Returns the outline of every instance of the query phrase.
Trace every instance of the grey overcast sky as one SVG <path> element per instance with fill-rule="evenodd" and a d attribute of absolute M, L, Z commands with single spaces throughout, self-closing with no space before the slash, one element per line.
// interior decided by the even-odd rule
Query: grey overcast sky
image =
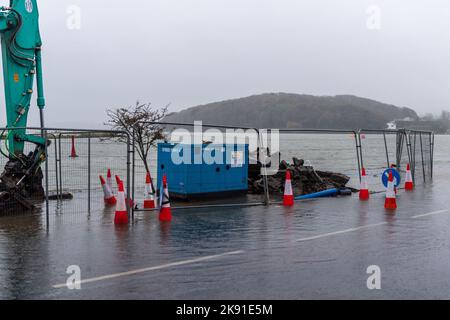
<path fill-rule="evenodd" d="M 96 127 L 105 121 L 105 108 L 132 105 L 138 100 L 160 106 L 170 103 L 172 112 L 195 105 L 267 92 L 284 92 L 320 95 L 352 94 L 415 109 L 420 114 L 450 109 L 450 2 L 445 0 L 192 0 L 39 0 L 47 104 L 46 115 L 48 125 Z M 69 29 L 77 18 L 70 12 L 71 5 L 80 8 L 80 30 Z M 33 98 L 33 110 L 30 114 L 30 124 L 36 124 L 38 118 Z M 5 123 L 4 109 L 0 111 L 0 123 Z M 4 106 L 2 89 L 0 104 Z M 0 4 L 7 4 L 8 0 L 1 0 Z"/>

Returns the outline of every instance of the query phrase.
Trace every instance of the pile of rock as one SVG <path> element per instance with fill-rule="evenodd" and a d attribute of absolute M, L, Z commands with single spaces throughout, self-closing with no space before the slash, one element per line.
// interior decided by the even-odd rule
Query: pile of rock
<path fill-rule="evenodd" d="M 290 170 L 292 179 L 292 186 L 295 195 L 304 195 L 322 191 L 334 188 L 341 189 L 345 188 L 350 179 L 348 176 L 338 173 L 322 171 L 317 171 L 311 166 L 305 165 L 305 161 L 297 158 L 293 158 L 293 164 L 290 164 L 283 160 L 280 164 L 278 173 L 272 176 L 268 176 L 269 193 L 283 195 L 286 174 L 286 170 Z M 249 193 L 256 194 L 260 194 L 264 193 L 264 182 L 263 178 L 256 169 L 251 171 L 254 172 L 249 175 Z"/>

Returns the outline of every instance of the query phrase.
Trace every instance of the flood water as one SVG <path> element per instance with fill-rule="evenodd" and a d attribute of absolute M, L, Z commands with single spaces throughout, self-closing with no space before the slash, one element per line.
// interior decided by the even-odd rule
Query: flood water
<path fill-rule="evenodd" d="M 43 214 L 0 218 L 0 299 L 347 299 L 450 299 L 450 204 L 448 200 L 450 175 L 450 136 L 436 136 L 434 180 L 419 184 L 414 192 L 399 191 L 398 200 L 399 209 L 394 213 L 384 211 L 384 194 L 375 194 L 369 202 L 361 203 L 356 196 L 299 202 L 292 209 L 277 206 L 263 207 L 175 210 L 173 222 L 161 224 L 155 212 L 137 213 L 134 223 L 126 227 L 116 227 L 113 223 L 113 210 L 105 208 L 97 190 L 93 192 L 93 209 L 89 215 L 84 207 L 86 194 L 81 181 L 74 183 L 81 186 L 74 200 L 61 204 L 53 203 L 49 230 Z M 282 141 L 282 153 L 288 158 L 304 150 L 299 156 L 308 160 L 321 169 L 336 170 L 350 175 L 354 184 L 357 173 L 354 143 L 351 137 L 334 138 L 330 136 L 323 139 L 331 139 L 326 152 L 312 139 L 304 142 L 307 146 L 293 147 L 288 138 Z M 74 265 L 80 267 L 82 280 L 91 280 L 82 284 L 80 290 L 70 290 L 66 287 L 54 287 L 67 282 L 67 268 Z M 375 264 L 381 268 L 381 290 L 368 290 L 366 268 Z M 373 188 L 380 188 L 379 176 L 385 161 L 380 155 L 370 166 L 373 175 L 371 181 Z M 93 176 L 104 171 L 105 163 L 121 162 L 112 157 L 116 160 L 98 161 Z M 375 143 L 374 155 L 385 146 Z M 348 152 L 337 152 L 348 148 Z"/>

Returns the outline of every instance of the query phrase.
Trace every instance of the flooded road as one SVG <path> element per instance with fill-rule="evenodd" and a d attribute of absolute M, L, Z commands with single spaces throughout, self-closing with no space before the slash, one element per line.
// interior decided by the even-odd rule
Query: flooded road
<path fill-rule="evenodd" d="M 45 216 L 0 218 L 0 299 L 311 299 L 450 299 L 450 203 L 448 199 L 450 178 L 450 150 L 441 144 L 448 141 L 447 137 L 437 137 L 435 176 L 434 181 L 417 187 L 411 194 L 400 189 L 398 201 L 399 209 L 393 214 L 384 210 L 384 194 L 375 194 L 369 202 L 363 204 L 355 197 L 316 200 L 297 203 L 294 208 L 270 207 L 176 210 L 171 224 L 161 224 L 155 213 L 137 213 L 134 224 L 127 227 L 114 227 L 112 211 L 106 211 L 88 215 L 57 215 L 52 217 L 49 231 L 45 226 Z M 68 277 L 65 270 L 72 265 L 80 266 L 82 282 L 80 290 L 70 290 L 64 286 Z M 368 290 L 366 269 L 373 264 L 381 268 L 381 290 Z"/>

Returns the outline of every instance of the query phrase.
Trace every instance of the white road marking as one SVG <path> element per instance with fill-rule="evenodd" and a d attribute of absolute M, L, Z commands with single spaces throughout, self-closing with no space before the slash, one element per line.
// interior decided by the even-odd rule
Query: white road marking
<path fill-rule="evenodd" d="M 328 233 L 299 239 L 295 240 L 298 242 L 302 242 L 314 240 L 328 237 L 343 234 L 371 228 L 387 224 L 387 222 L 384 222 L 375 224 L 352 228 L 344 230 Z"/>
<path fill-rule="evenodd" d="M 445 210 L 441 210 L 437 211 L 424 214 L 423 214 L 412 216 L 412 219 L 414 219 L 430 216 L 440 214 L 446 213 L 450 213 L 450 209 L 443 209 Z"/>
<path fill-rule="evenodd" d="M 207 256 L 199 258 L 188 260 L 171 263 L 166 264 L 157 266 L 139 269 L 129 271 L 125 272 L 107 275 L 102 276 L 93 278 L 85 279 L 80 281 L 80 284 L 84 284 L 112 279 L 122 277 L 153 271 L 164 269 L 172 267 L 186 265 L 204 261 L 218 259 L 226 256 L 242 254 L 246 251 L 240 250 L 241 251 L 236 251 L 215 255 Z M 66 283 L 62 284 L 55 285 L 52 287 L 58 289 L 63 288 L 67 287 Z"/>
<path fill-rule="evenodd" d="M 242 254 L 246 252 L 242 250 L 236 251 L 221 254 L 209 256 L 177 262 L 151 267 L 133 270 L 125 272 L 107 275 L 81 280 L 79 284 L 84 284 L 133 275 L 153 271 L 200 262 L 217 259 L 228 256 Z M 388 222 L 382 222 L 380 223 L 367 225 L 343 230 L 299 239 L 295 240 L 297 242 L 303 242 L 320 239 L 333 236 L 376 227 L 386 225 Z M 450 213 L 450 209 L 445 209 L 437 211 L 413 216 L 410 218 L 415 219 L 445 213 Z M 57 289 L 67 287 L 66 283 L 55 285 L 52 287 Z"/>

